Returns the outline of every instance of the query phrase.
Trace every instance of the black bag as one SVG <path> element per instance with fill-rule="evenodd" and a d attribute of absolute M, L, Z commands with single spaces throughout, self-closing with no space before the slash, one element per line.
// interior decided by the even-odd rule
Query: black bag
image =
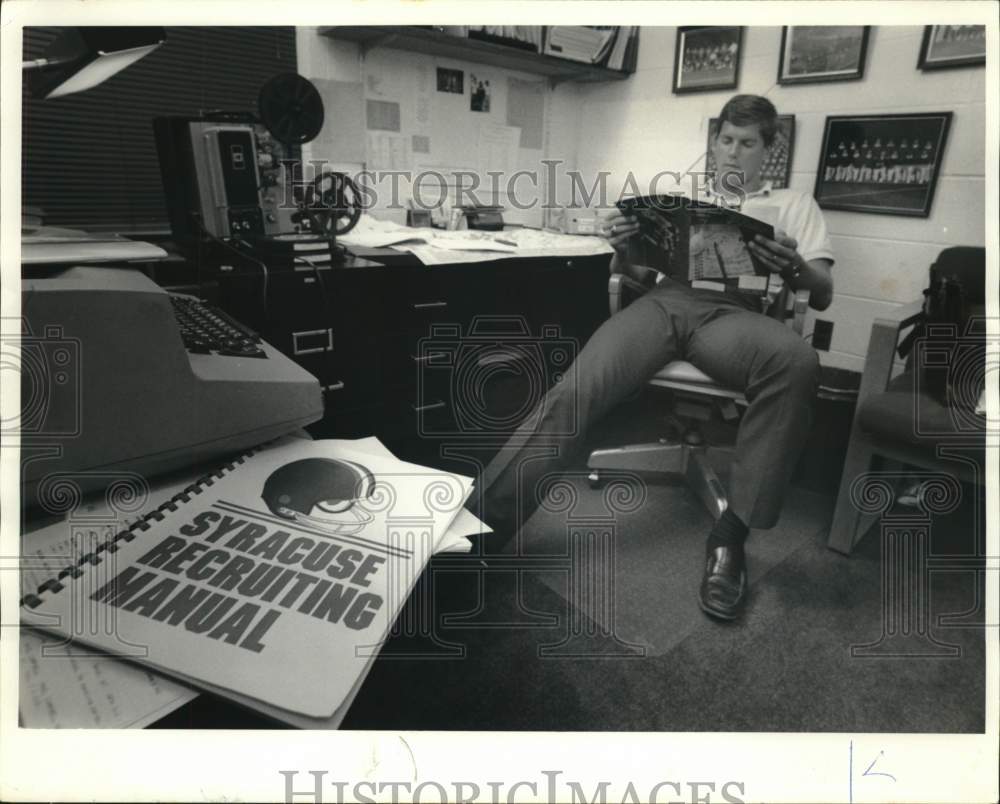
<path fill-rule="evenodd" d="M 915 355 L 917 365 L 913 368 L 920 373 L 920 388 L 942 405 L 947 406 L 953 402 L 949 387 L 951 372 L 959 340 L 965 333 L 969 318 L 969 304 L 963 284 L 955 276 L 941 276 L 932 269 L 930 286 L 923 291 L 924 299 L 921 317 L 912 330 L 898 347 L 898 353 L 901 358 L 908 355 L 919 340 L 920 346 Z"/>

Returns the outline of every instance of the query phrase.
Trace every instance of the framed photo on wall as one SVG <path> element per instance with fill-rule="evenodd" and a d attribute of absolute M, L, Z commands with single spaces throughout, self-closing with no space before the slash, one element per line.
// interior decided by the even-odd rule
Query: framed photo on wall
<path fill-rule="evenodd" d="M 775 138 L 762 166 L 761 176 L 764 181 L 770 181 L 775 189 L 787 188 L 792 164 L 795 130 L 795 115 L 788 114 L 778 116 L 778 128 Z M 718 118 L 714 117 L 709 120 L 706 154 L 706 172 L 713 173 L 717 168 L 712 147 L 719 123 Z"/>
<path fill-rule="evenodd" d="M 442 92 L 458 94 L 464 94 L 464 72 L 461 70 L 437 67 L 437 91 Z"/>
<path fill-rule="evenodd" d="M 737 88 L 742 42 L 742 27 L 736 26 L 719 27 L 680 27 L 677 32 L 673 92 L 678 93 L 709 91 Z"/>
<path fill-rule="evenodd" d="M 936 26 L 925 26 L 918 64 L 919 70 L 929 70 L 984 65 L 986 61 L 986 33 L 985 26 L 977 25 L 940 25 Z"/>
<path fill-rule="evenodd" d="M 870 26 L 784 26 L 782 30 L 778 78 L 779 84 L 794 84 L 854 80 L 862 79 L 864 72 Z"/>
<path fill-rule="evenodd" d="M 816 180 L 814 195 L 821 208 L 918 217 L 929 216 L 952 116 L 952 112 L 827 117 Z"/>

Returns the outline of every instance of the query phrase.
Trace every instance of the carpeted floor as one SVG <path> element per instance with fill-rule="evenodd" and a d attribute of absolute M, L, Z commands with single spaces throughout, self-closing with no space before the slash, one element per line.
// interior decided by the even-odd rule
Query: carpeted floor
<path fill-rule="evenodd" d="M 603 630 L 613 632 L 621 640 L 640 647 L 645 655 L 658 656 L 670 651 L 696 627 L 703 624 L 704 616 L 696 602 L 704 551 L 704 536 L 712 525 L 712 518 L 685 486 L 650 486 L 646 491 L 647 503 L 636 511 L 616 518 L 607 543 L 615 558 L 612 584 L 605 582 L 606 589 L 600 589 L 601 582 L 591 577 L 590 589 L 581 589 L 579 583 L 571 583 L 569 568 L 557 572 L 538 572 L 538 578 L 568 601 L 585 610 Z M 817 535 L 829 519 L 830 498 L 802 489 L 788 500 L 777 528 L 752 534 L 748 547 L 748 580 L 753 587 L 809 537 Z M 531 520 L 523 535 L 527 555 L 543 554 L 569 555 L 570 529 L 580 525 L 566 524 L 566 517 L 542 511 Z M 583 499 L 604 504 L 600 494 L 589 493 L 584 480 L 578 478 L 575 483 L 585 523 L 590 522 Z M 586 591 L 603 592 L 615 600 L 601 607 L 587 606 Z"/>
<path fill-rule="evenodd" d="M 614 629 L 602 628 L 568 603 L 563 589 L 542 571 L 447 571 L 434 574 L 438 613 L 476 611 L 464 621 L 439 623 L 437 636 L 465 649 L 463 659 L 385 659 L 378 661 L 342 727 L 485 730 L 806 731 L 980 732 L 984 729 L 985 657 L 983 629 L 933 628 L 935 638 L 961 648 L 956 658 L 852 658 L 851 646 L 877 642 L 882 632 L 881 571 L 878 533 L 870 533 L 848 559 L 825 548 L 829 500 L 802 495 L 808 501 L 796 518 L 807 524 L 797 541 L 785 536 L 779 549 L 757 550 L 763 539 L 754 539 L 750 606 L 743 620 L 723 625 L 702 615 L 694 599 L 698 570 L 684 570 L 682 557 L 695 551 L 684 540 L 700 545 L 701 527 L 664 538 L 659 530 L 632 528 L 633 540 L 621 539 L 619 572 L 630 591 L 619 596 Z M 932 615 L 964 611 L 973 606 L 973 577 L 966 573 L 935 573 L 931 580 Z M 653 494 L 643 518 L 678 510 L 668 499 L 683 490 L 669 489 L 666 496 Z M 960 512 L 935 524 L 946 531 L 962 531 L 970 522 L 970 511 Z M 668 564 L 660 574 L 651 556 L 669 556 Z M 420 640 L 399 640 L 414 649 Z M 649 547 L 657 537 L 664 545 Z"/>
<path fill-rule="evenodd" d="M 833 492 L 793 486 L 779 527 L 767 532 L 754 532 L 749 543 L 750 597 L 745 617 L 730 625 L 711 620 L 699 610 L 695 597 L 710 517 L 684 485 L 649 486 L 644 504 L 612 520 L 610 551 L 590 553 L 584 567 L 614 567 L 596 578 L 614 577 L 614 583 L 586 583 L 567 558 L 568 530 L 602 530 L 592 524 L 606 509 L 602 491 L 588 488 L 582 470 L 571 480 L 578 499 L 570 514 L 540 510 L 522 530 L 527 558 L 485 571 L 477 558 L 440 557 L 431 564 L 400 617 L 402 629 L 384 648 L 342 725 L 346 729 L 609 731 L 796 731 L 977 733 L 985 728 L 985 648 L 983 627 L 945 627 L 940 617 L 975 608 L 975 572 L 934 572 L 929 579 L 931 635 L 958 648 L 954 658 L 896 658 L 852 656 L 852 647 L 878 642 L 883 632 L 880 537 L 876 524 L 848 559 L 825 547 Z M 174 728 L 253 727 L 274 725 L 205 697 L 158 724 Z M 939 553 L 968 553 L 980 505 L 970 493 L 959 510 L 932 522 L 933 549 Z M 650 436 L 612 423 L 597 435 L 609 443 L 626 443 Z"/>

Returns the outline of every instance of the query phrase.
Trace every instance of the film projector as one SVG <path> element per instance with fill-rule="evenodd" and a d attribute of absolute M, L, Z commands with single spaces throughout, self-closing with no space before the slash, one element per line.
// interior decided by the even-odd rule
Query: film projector
<path fill-rule="evenodd" d="M 271 269 L 290 269 L 298 262 L 314 266 L 341 263 L 344 252 L 335 239 L 353 228 L 362 214 L 358 189 L 346 173 L 323 171 L 313 177 L 303 175 L 300 146 L 313 140 L 321 131 L 325 116 L 322 99 L 314 85 L 296 73 L 282 73 L 268 80 L 259 92 L 257 116 L 243 112 L 213 112 L 196 118 L 171 116 L 153 119 L 154 131 L 172 233 L 177 246 L 189 256 L 209 264 L 241 257 L 266 262 Z"/>

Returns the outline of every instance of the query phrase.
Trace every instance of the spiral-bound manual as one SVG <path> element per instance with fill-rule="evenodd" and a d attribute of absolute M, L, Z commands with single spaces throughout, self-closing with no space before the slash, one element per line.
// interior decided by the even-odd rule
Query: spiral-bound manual
<path fill-rule="evenodd" d="M 276 715 L 285 712 L 310 718 L 328 718 L 340 707 L 383 642 L 416 579 L 460 510 L 472 487 L 468 478 L 321 441 L 293 440 L 246 455 L 204 478 L 22 596 L 22 622 L 130 660 Z"/>

